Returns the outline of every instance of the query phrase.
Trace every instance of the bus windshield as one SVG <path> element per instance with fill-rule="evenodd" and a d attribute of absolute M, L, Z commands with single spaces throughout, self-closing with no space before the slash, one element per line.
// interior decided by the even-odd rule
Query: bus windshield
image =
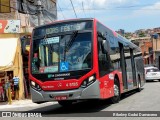
<path fill-rule="evenodd" d="M 42 39 L 39 39 L 33 40 L 33 48 L 32 67 L 32 73 L 35 74 L 46 73 L 50 73 L 65 72 L 78 70 L 91 69 L 92 65 L 91 64 L 91 56 L 92 36 L 92 32 L 82 32 L 74 31 L 70 34 L 66 34 L 55 36 L 50 37 L 46 37 Z"/>

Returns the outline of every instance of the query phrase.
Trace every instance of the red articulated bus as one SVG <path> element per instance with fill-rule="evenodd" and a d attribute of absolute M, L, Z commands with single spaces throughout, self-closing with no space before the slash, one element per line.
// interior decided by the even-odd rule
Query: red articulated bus
<path fill-rule="evenodd" d="M 120 99 L 121 94 L 131 90 L 135 89 L 140 91 L 145 82 L 144 75 L 143 57 L 140 48 L 128 40 L 105 26 L 99 22 L 95 19 L 77 19 L 74 20 L 57 21 L 53 23 L 36 27 L 33 31 L 32 36 L 30 49 L 29 72 L 30 86 L 32 101 L 36 103 L 40 103 L 50 101 L 57 101 L 61 105 L 67 105 L 71 104 L 76 101 L 80 100 L 99 99 L 106 99 L 110 98 L 113 103 L 117 103 Z"/>

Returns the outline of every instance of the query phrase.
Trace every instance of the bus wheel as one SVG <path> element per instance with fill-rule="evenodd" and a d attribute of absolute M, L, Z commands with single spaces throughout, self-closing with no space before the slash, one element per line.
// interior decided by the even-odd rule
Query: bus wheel
<path fill-rule="evenodd" d="M 62 106 L 69 106 L 73 104 L 73 101 L 71 100 L 61 100 L 63 101 L 58 101 L 58 103 Z"/>
<path fill-rule="evenodd" d="M 140 92 L 141 90 L 141 86 L 140 77 L 138 77 L 138 85 L 137 92 Z"/>
<path fill-rule="evenodd" d="M 118 86 L 120 86 L 118 81 L 117 78 L 115 78 L 114 83 L 114 97 L 111 98 L 111 102 L 114 103 L 118 103 L 120 99 L 120 87 Z"/>

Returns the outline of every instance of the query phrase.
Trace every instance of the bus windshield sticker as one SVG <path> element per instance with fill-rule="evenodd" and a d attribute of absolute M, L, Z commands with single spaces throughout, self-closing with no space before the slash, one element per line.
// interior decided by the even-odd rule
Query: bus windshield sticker
<path fill-rule="evenodd" d="M 56 76 L 53 74 L 48 74 L 48 78 L 52 78 Z"/>
<path fill-rule="evenodd" d="M 64 72 L 62 71 L 68 71 L 68 62 L 60 62 L 60 71 Z"/>
<path fill-rule="evenodd" d="M 40 73 L 44 73 L 44 68 L 46 67 L 40 67 L 39 70 Z"/>
<path fill-rule="evenodd" d="M 41 44 L 43 45 L 48 44 L 59 43 L 59 37 L 51 37 L 53 38 L 48 38 L 41 40 Z"/>
<path fill-rule="evenodd" d="M 58 66 L 50 66 L 46 67 L 42 67 L 38 70 L 42 73 L 44 73 L 57 72 L 58 70 Z"/>

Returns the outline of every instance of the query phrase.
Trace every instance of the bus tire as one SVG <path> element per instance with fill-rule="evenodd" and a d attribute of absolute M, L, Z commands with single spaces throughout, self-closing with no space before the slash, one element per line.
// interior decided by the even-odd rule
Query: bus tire
<path fill-rule="evenodd" d="M 114 95 L 111 99 L 111 101 L 114 105 L 114 103 L 118 103 L 120 99 L 120 86 L 119 82 L 117 78 L 115 78 L 114 81 Z"/>
<path fill-rule="evenodd" d="M 73 104 L 73 101 L 71 100 L 61 100 L 63 101 L 58 101 L 58 103 L 62 106 L 67 107 L 65 106 L 69 106 Z"/>
<path fill-rule="evenodd" d="M 141 80 L 139 75 L 138 78 L 138 85 L 137 92 L 140 92 L 141 90 Z"/>

